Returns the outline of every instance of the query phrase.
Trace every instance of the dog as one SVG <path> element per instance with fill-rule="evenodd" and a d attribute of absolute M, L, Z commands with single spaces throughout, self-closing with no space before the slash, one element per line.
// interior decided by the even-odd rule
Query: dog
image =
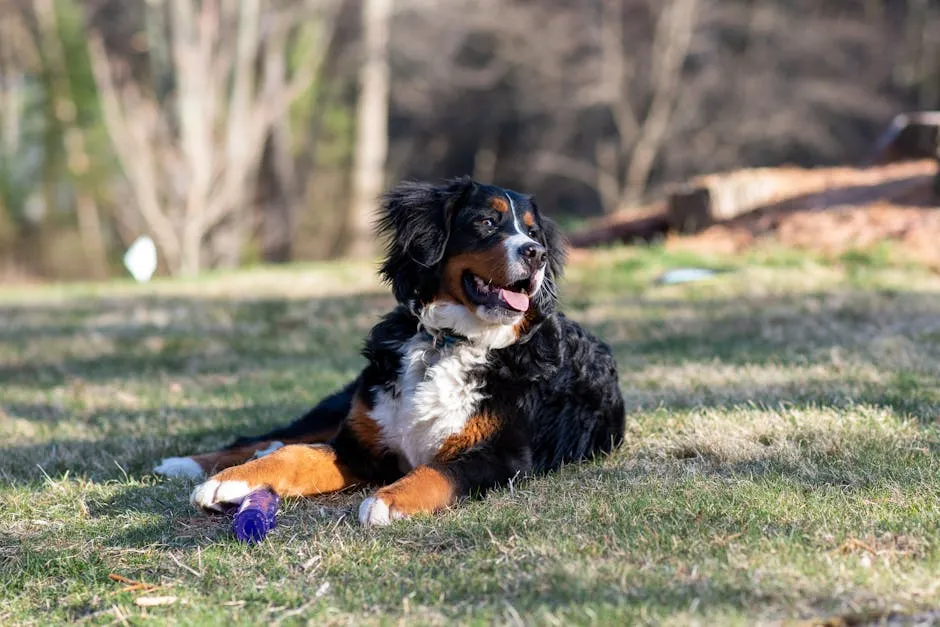
<path fill-rule="evenodd" d="M 357 517 L 365 526 L 379 526 L 422 512 L 435 512 L 521 477 L 549 472 L 565 464 L 608 453 L 623 441 L 625 415 L 616 364 L 610 348 L 557 310 L 557 287 L 565 261 L 565 244 L 556 224 L 541 214 L 533 197 L 463 177 L 439 184 L 404 182 L 384 195 L 376 231 L 388 244 L 380 274 L 391 287 L 398 305 L 372 328 L 362 352 L 367 364 L 356 379 L 288 426 L 256 437 L 240 438 L 226 449 L 208 454 L 164 459 L 155 469 L 157 474 L 196 477 L 218 472 L 193 490 L 192 504 L 207 512 L 229 512 L 254 490 L 265 487 L 284 497 L 311 496 L 363 485 L 381 486 L 361 503 Z"/>

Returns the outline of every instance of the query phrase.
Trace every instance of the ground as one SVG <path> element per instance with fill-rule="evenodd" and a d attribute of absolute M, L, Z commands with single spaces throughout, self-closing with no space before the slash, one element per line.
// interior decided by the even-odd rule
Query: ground
<path fill-rule="evenodd" d="M 579 246 L 590 247 L 605 243 L 664 240 L 668 250 L 732 254 L 769 246 L 783 247 L 833 257 L 890 242 L 895 263 L 914 263 L 940 272 L 940 177 L 938 161 L 931 159 L 861 168 L 851 167 L 801 168 L 795 167 L 751 168 L 696 177 L 667 192 L 667 198 L 643 207 L 631 207 L 602 217 L 573 225 L 571 240 Z M 704 190 L 708 191 L 710 215 L 716 221 L 693 234 L 676 232 L 676 224 L 691 218 L 699 220 Z"/>
<path fill-rule="evenodd" d="M 871 168 L 822 168 L 805 170 L 796 168 L 773 168 L 756 171 L 772 178 L 781 190 L 782 199 L 730 220 L 715 224 L 692 236 L 671 236 L 668 244 L 671 249 L 733 252 L 746 250 L 767 241 L 784 246 L 832 256 L 888 241 L 893 242 L 895 257 L 940 271 L 940 197 L 937 190 L 938 163 L 932 160 L 894 164 Z"/>
<path fill-rule="evenodd" d="M 360 339 L 391 300 L 372 277 L 372 266 L 306 266 L 209 277 L 201 281 L 16 288 L 0 296 L 0 624 L 118 623 L 442 623 L 584 624 L 589 623 L 754 624 L 811 619 L 929 621 L 940 604 L 940 377 L 940 275 L 898 263 L 880 249 L 821 260 L 807 253 L 751 252 L 737 257 L 619 248 L 580 255 L 562 289 L 566 310 L 615 346 L 627 408 L 627 443 L 612 456 L 509 487 L 434 517 L 420 516 L 385 529 L 361 529 L 353 513 L 364 492 L 285 503 L 279 529 L 263 544 L 249 548 L 233 541 L 225 520 L 196 514 L 186 500 L 192 484 L 148 474 L 158 458 L 206 450 L 289 419 L 358 371 Z M 694 265 L 723 270 L 709 281 L 663 286 L 654 280 L 667 268 Z"/>

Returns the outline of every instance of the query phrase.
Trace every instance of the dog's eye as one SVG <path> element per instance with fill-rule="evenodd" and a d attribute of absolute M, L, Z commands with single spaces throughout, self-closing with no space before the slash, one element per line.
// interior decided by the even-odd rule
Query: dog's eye
<path fill-rule="evenodd" d="M 491 218 L 483 218 L 478 221 L 480 225 L 487 229 L 491 229 L 495 227 L 495 221 Z"/>
<path fill-rule="evenodd" d="M 536 238 L 539 232 L 538 229 L 533 227 L 528 230 L 528 233 L 529 237 L 534 238 L 532 239 Z"/>

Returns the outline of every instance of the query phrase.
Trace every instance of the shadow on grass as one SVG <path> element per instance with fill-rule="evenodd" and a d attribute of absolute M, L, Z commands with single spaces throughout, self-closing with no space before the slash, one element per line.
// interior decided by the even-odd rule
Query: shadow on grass
<path fill-rule="evenodd" d="M 683 581 L 681 577 L 662 578 L 650 583 L 650 577 L 642 577 L 642 583 L 624 586 L 622 582 L 614 578 L 588 578 L 567 573 L 558 572 L 539 580 L 528 579 L 516 585 L 510 593 L 514 609 L 528 613 L 544 609 L 554 612 L 576 611 L 587 605 L 602 613 L 609 612 L 613 615 L 619 609 L 654 607 L 663 614 L 680 611 L 703 604 L 713 612 L 742 607 L 762 599 L 755 599 L 753 591 L 746 588 L 707 580 Z"/>
<path fill-rule="evenodd" d="M 791 451 L 756 452 L 736 456 L 732 459 L 705 446 L 674 445 L 663 451 L 643 450 L 611 467 L 586 466 L 577 469 L 580 479 L 587 483 L 595 479 L 613 482 L 633 482 L 654 472 L 671 475 L 674 479 L 697 478 L 772 483 L 798 489 L 806 493 L 831 488 L 845 494 L 864 492 L 877 488 L 898 488 L 922 487 L 929 478 L 940 476 L 940 466 L 937 456 L 940 451 L 940 442 L 935 441 L 920 448 L 912 448 L 903 443 L 886 443 L 877 437 L 861 438 L 834 451 L 821 448 L 808 450 L 818 434 L 810 432 L 794 432 L 785 437 L 795 449 L 802 449 L 797 459 Z"/>
<path fill-rule="evenodd" d="M 852 384 L 855 389 L 842 388 L 839 382 L 806 380 L 796 384 L 733 386 L 712 386 L 705 390 L 696 390 L 695 399 L 685 399 L 673 392 L 669 393 L 669 400 L 657 403 L 654 408 L 669 411 L 687 411 L 699 409 L 720 409 L 725 410 L 744 407 L 760 408 L 770 411 L 818 410 L 826 408 L 847 411 L 863 406 L 889 410 L 902 418 L 914 418 L 924 427 L 936 427 L 940 418 L 940 395 L 929 391 L 911 389 L 903 376 L 900 381 L 893 381 L 880 385 L 869 383 Z M 645 403 L 641 401 L 626 404 L 627 414 L 654 409 Z"/>
<path fill-rule="evenodd" d="M 268 366 L 287 370 L 307 360 L 355 356 L 368 329 L 393 303 L 385 294 L 297 301 L 181 298 L 113 299 L 78 304 L 75 309 L 45 308 L 39 305 L 0 307 L 0 351 L 27 357 L 0 363 L 0 383 L 52 387 L 74 378 L 96 382 L 145 379 L 163 374 L 185 376 L 240 373 Z M 604 312 L 589 315 L 591 328 L 621 353 L 656 364 L 708 358 L 735 364 L 805 364 L 836 349 L 860 348 L 889 333 L 932 348 L 934 371 L 940 373 L 940 298 L 935 294 L 893 292 L 843 291 L 757 298 L 727 298 L 663 301 L 640 297 L 593 303 Z M 77 347 L 54 346 L 35 357 L 25 349 L 33 342 L 51 338 L 75 339 Z M 73 319 L 60 321 L 58 313 Z"/>
<path fill-rule="evenodd" d="M 593 329 L 625 354 L 640 356 L 651 362 L 670 363 L 701 359 L 716 359 L 733 364 L 756 364 L 803 365 L 829 357 L 834 349 L 869 349 L 873 341 L 902 337 L 928 351 L 933 361 L 931 370 L 940 374 L 940 295 L 933 293 L 876 292 L 843 290 L 756 298 L 702 298 L 695 300 L 656 301 L 641 299 L 620 299 L 603 303 L 603 313 L 591 316 Z"/>
<path fill-rule="evenodd" d="M 148 379 L 164 374 L 188 376 L 250 372 L 264 363 L 287 369 L 316 357 L 335 367 L 355 356 L 366 332 L 394 303 L 389 295 L 368 294 L 359 296 L 297 300 L 206 299 L 178 297 L 81 301 L 74 307 L 30 305 L 0 305 L 0 358 L 6 353 L 18 358 L 0 362 L 0 385 L 13 384 L 50 388 L 75 379 L 100 383 Z M 49 346 L 41 352 L 34 348 L 37 344 Z"/>
<path fill-rule="evenodd" d="M 189 407 L 166 410 L 107 410 L 92 412 L 82 418 L 83 425 L 98 431 L 106 430 L 108 434 L 92 439 L 58 439 L 36 444 L 0 445 L 0 478 L 13 482 L 41 482 L 49 478 L 60 478 L 66 474 L 95 481 L 106 481 L 147 474 L 162 457 L 186 455 L 219 449 L 240 436 L 264 431 L 291 421 L 307 409 L 307 405 L 286 404 L 257 404 L 229 409 L 217 407 Z M 6 411 L 12 415 L 47 424 L 57 421 L 68 421 L 68 415 L 61 407 L 49 404 L 14 404 L 6 405 Z M 165 431 L 168 414 L 182 427 L 172 435 L 147 434 L 147 424 L 152 422 L 161 434 Z"/>

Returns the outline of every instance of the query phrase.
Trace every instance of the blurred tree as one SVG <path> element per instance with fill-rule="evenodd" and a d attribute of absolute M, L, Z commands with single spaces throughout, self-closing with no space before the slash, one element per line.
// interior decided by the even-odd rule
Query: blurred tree
<path fill-rule="evenodd" d="M 596 94 L 597 105 L 606 110 L 614 130 L 608 137 L 598 136 L 592 153 L 586 160 L 552 151 L 543 152 L 536 164 L 541 170 L 577 179 L 597 189 L 604 212 L 610 212 L 637 204 L 643 198 L 653 167 L 666 139 L 673 112 L 682 94 L 683 71 L 698 19 L 698 0 L 667 0 L 658 6 L 649 53 L 631 55 L 630 47 L 636 47 L 636 39 L 626 34 L 625 23 L 635 19 L 638 3 L 613 0 L 601 2 L 599 64 L 595 85 L 587 89 Z M 639 74 L 648 75 L 644 91 L 640 92 L 636 79 Z M 638 62 L 648 63 L 648 68 L 637 68 Z"/>
<path fill-rule="evenodd" d="M 101 181 L 108 176 L 107 156 L 97 135 L 96 95 L 85 54 L 82 14 L 72 0 L 15 0 L 0 9 L 0 27 L 4 31 L 0 41 L 0 59 L 3 129 L 0 134 L 4 148 L 0 161 L 1 218 L 10 241 L 4 252 L 7 262 L 43 276 L 106 276 L 108 265 L 108 243 L 99 200 L 103 195 Z"/>
<path fill-rule="evenodd" d="M 90 33 L 89 47 L 109 133 L 142 218 L 174 274 L 194 275 L 204 267 L 233 267 L 239 262 L 251 213 L 246 200 L 252 198 L 258 170 L 271 130 L 299 94 L 308 89 L 322 64 L 324 47 L 317 45 L 289 78 L 260 77 L 257 66 L 263 38 L 268 55 L 285 55 L 295 27 L 302 15 L 329 23 L 335 14 L 336 2 L 289 3 L 262 13 L 260 0 L 233 2 L 172 0 L 166 4 L 166 28 L 173 89 L 164 96 L 158 86 L 110 57 L 101 32 Z M 277 70 L 267 63 L 264 69 Z"/>
<path fill-rule="evenodd" d="M 881 130 L 899 112 L 940 106 L 940 0 L 568 0 L 393 0 L 325 0 L 5 0 L 0 3 L 0 265 L 42 276 L 99 276 L 116 267 L 123 246 L 145 231 L 157 240 L 165 270 L 181 273 L 257 260 L 278 261 L 372 254 L 370 224 L 376 197 L 389 181 L 412 177 L 436 179 L 470 173 L 485 181 L 538 192 L 540 202 L 564 220 L 634 205 L 689 176 L 753 165 L 856 163 L 869 152 Z"/>
<path fill-rule="evenodd" d="M 79 234 L 91 277 L 104 278 L 108 272 L 107 252 L 103 236 L 103 220 L 94 192 L 93 161 L 89 154 L 86 128 L 91 120 L 79 118 L 93 110 L 94 92 L 87 92 L 88 81 L 73 81 L 73 75 L 81 72 L 84 55 L 79 47 L 82 28 L 81 15 L 71 3 L 59 2 L 58 9 L 53 0 L 33 0 L 33 11 L 38 29 L 39 49 L 44 68 L 43 74 L 51 108 L 50 125 L 52 131 L 50 155 L 57 153 L 60 146 L 65 168 L 73 185 L 74 204 Z M 63 25 L 60 12 L 66 20 Z"/>
<path fill-rule="evenodd" d="M 353 167 L 353 185 L 350 212 L 350 240 L 348 252 L 353 257 L 369 257 L 374 250 L 372 217 L 376 203 L 385 186 L 385 170 L 388 147 L 388 125 L 390 81 L 389 58 L 389 32 L 393 7 L 392 0 L 362 0 L 363 58 L 359 75 L 359 95 L 357 108 L 355 161 Z"/>
<path fill-rule="evenodd" d="M 36 120 L 28 101 L 35 91 L 30 89 L 27 68 L 38 65 L 36 50 L 21 13 L 10 7 L 0 13 L 0 260 L 8 264 L 14 264 L 17 235 L 22 228 L 22 217 L 30 183 L 35 177 L 35 172 L 30 171 L 30 166 L 35 167 L 36 157 L 26 153 L 34 141 L 29 138 L 31 121 Z"/>
<path fill-rule="evenodd" d="M 940 4 L 934 0 L 910 0 L 910 6 L 905 22 L 903 39 L 905 52 L 903 62 L 898 64 L 897 70 L 901 84 L 909 86 L 916 93 L 916 104 L 918 109 L 928 109 L 940 106 L 940 31 L 937 27 L 937 23 L 940 19 Z"/>

